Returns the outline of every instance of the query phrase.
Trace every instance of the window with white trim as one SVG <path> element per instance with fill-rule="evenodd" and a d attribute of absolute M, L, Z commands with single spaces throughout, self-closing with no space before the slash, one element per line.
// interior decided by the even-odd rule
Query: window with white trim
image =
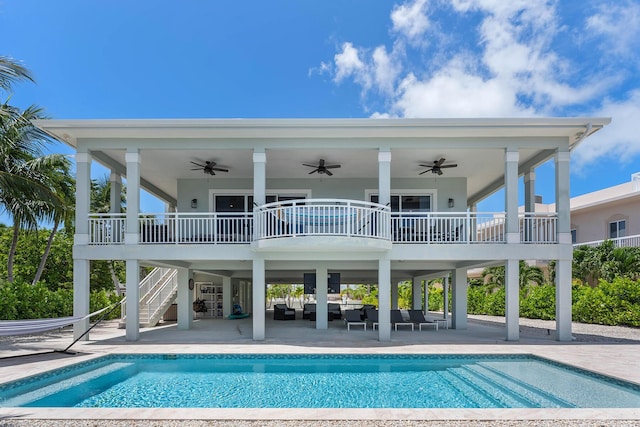
<path fill-rule="evenodd" d="M 400 195 L 395 195 L 391 194 L 391 212 L 432 212 L 432 194 Z M 372 203 L 378 203 L 380 197 L 376 194 L 372 194 L 370 197 Z"/>
<path fill-rule="evenodd" d="M 616 220 L 618 221 L 613 221 L 609 223 L 609 238 L 614 239 L 614 238 L 625 237 L 626 235 L 626 220 Z"/>

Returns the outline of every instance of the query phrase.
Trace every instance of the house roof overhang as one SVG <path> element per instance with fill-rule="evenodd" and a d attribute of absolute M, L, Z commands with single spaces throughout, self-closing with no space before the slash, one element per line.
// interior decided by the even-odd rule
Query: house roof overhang
<path fill-rule="evenodd" d="M 418 178 L 419 164 L 443 157 L 460 165 L 455 169 L 448 169 L 446 177 L 474 178 L 466 180 L 468 203 L 475 203 L 503 186 L 504 158 L 503 154 L 505 147 L 517 147 L 520 152 L 519 169 L 522 174 L 551 158 L 558 148 L 569 150 L 610 122 L 610 118 L 468 118 L 463 119 L 99 119 L 39 120 L 34 123 L 54 138 L 64 142 L 79 151 L 91 151 L 95 160 L 118 173 L 126 176 L 125 151 L 137 147 L 142 154 L 141 185 L 153 194 L 169 202 L 176 201 L 178 179 L 200 179 L 203 175 L 190 170 L 188 161 L 213 159 L 231 169 L 230 173 L 215 179 L 250 178 L 253 172 L 251 153 L 255 150 L 268 150 L 267 178 L 310 178 L 306 169 L 294 167 L 323 157 L 329 162 L 341 162 L 340 177 L 377 177 L 377 150 L 392 150 L 392 178 Z"/>

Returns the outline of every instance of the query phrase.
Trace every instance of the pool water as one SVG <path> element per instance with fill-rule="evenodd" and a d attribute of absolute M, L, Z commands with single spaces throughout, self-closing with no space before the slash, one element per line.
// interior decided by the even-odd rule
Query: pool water
<path fill-rule="evenodd" d="M 640 407 L 640 386 L 610 378 L 532 356 L 474 355 L 241 355 L 110 355 L 0 386 L 0 407 L 137 407 L 278 408 L 553 408 Z"/>

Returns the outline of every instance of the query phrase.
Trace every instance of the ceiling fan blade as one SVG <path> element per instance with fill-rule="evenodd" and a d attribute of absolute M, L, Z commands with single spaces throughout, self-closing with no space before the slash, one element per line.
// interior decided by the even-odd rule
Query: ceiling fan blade
<path fill-rule="evenodd" d="M 198 171 L 202 170 L 202 167 L 197 167 L 199 168 L 193 168 L 190 170 L 194 171 Z"/>
<path fill-rule="evenodd" d="M 315 169 L 310 172 L 309 173 L 309 174 L 313 174 L 314 173 L 319 172 L 319 169 Z"/>
<path fill-rule="evenodd" d="M 424 174 L 433 170 L 431 167 L 430 169 L 428 169 L 424 171 L 419 173 L 419 175 L 420 175 Z"/>
<path fill-rule="evenodd" d="M 339 168 L 342 166 L 340 165 L 327 165 L 323 167 L 326 169 L 330 169 Z"/>
<path fill-rule="evenodd" d="M 444 173 L 439 169 L 436 171 L 438 175 L 442 175 Z"/>
<path fill-rule="evenodd" d="M 459 166 L 456 164 L 451 164 L 449 165 L 443 165 L 439 167 L 441 168 L 453 168 Z"/>
<path fill-rule="evenodd" d="M 330 176 L 334 176 L 332 175 L 334 174 L 325 168 L 325 173 Z"/>
<path fill-rule="evenodd" d="M 229 170 L 228 169 L 212 167 L 210 168 L 212 171 L 229 172 Z"/>
<path fill-rule="evenodd" d="M 198 166 L 202 168 L 203 167 L 205 167 L 205 165 L 200 164 L 193 161 L 190 161 L 191 164 Z"/>
<path fill-rule="evenodd" d="M 317 165 L 307 164 L 301 164 L 304 166 L 315 168 L 317 168 Z"/>
<path fill-rule="evenodd" d="M 439 167 L 445 162 L 445 158 L 441 158 L 437 161 L 434 161 L 434 165 Z"/>

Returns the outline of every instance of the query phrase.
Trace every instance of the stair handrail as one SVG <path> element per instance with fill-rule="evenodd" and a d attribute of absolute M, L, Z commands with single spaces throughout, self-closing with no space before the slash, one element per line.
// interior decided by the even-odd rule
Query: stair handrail
<path fill-rule="evenodd" d="M 153 318 L 162 307 L 165 302 L 176 292 L 178 283 L 177 276 L 177 270 L 173 270 L 175 271 L 164 281 L 164 285 L 158 288 L 154 294 L 147 300 L 148 312 L 148 321 Z"/>

